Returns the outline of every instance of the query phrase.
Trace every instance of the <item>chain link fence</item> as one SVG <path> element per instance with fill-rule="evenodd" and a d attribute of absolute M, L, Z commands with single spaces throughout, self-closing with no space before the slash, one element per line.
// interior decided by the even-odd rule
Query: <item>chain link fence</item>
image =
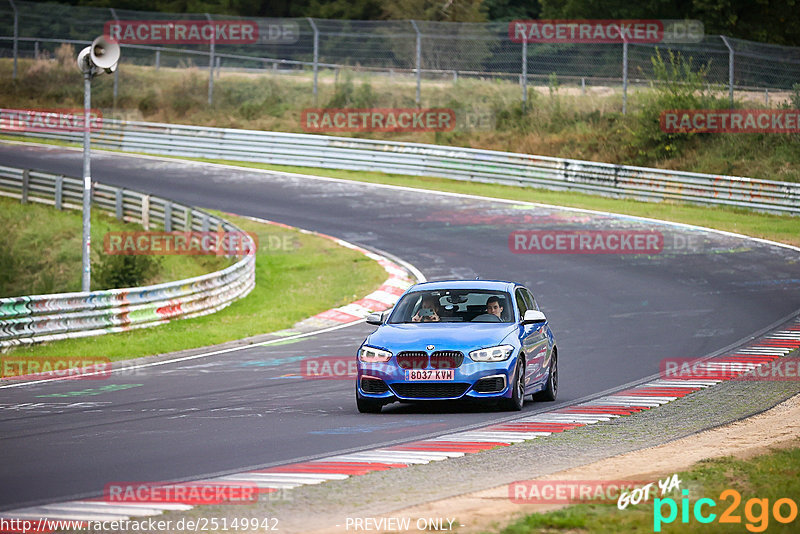
<path fill-rule="evenodd" d="M 521 85 L 520 100 L 526 101 L 528 85 L 547 85 L 558 79 L 558 84 L 622 88 L 624 102 L 629 84 L 648 85 L 653 77 L 652 57 L 659 51 L 665 56 L 672 52 L 691 58 L 693 67 L 707 69 L 707 83 L 728 89 L 755 91 L 787 91 L 800 81 L 800 48 L 765 44 L 708 34 L 700 42 L 688 44 L 598 43 L 520 43 L 511 41 L 507 22 L 457 23 L 422 21 L 356 21 L 301 18 L 266 19 L 200 14 L 175 14 L 34 3 L 15 0 L 0 0 L 0 57 L 32 58 L 50 54 L 65 41 L 82 47 L 103 33 L 105 24 L 117 20 L 249 20 L 259 25 L 259 39 L 254 44 L 172 45 L 123 44 L 122 63 L 163 67 L 200 67 L 209 69 L 209 102 L 213 97 L 213 73 L 221 68 L 313 73 L 313 91 L 316 98 L 319 73 L 349 69 L 416 81 L 414 99 L 418 106 L 424 103 L 423 81 L 470 78 L 511 80 Z"/>

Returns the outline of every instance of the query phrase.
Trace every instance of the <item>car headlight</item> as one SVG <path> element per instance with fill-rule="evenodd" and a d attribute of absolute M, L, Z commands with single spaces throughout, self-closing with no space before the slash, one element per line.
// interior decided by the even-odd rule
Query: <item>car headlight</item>
<path fill-rule="evenodd" d="M 360 348 L 358 354 L 359 360 L 366 363 L 380 363 L 387 362 L 392 356 L 392 352 L 368 346 L 365 345 Z"/>
<path fill-rule="evenodd" d="M 503 361 L 508 359 L 514 351 L 514 347 L 510 345 L 501 345 L 497 346 L 489 347 L 469 352 L 469 355 L 472 360 L 479 362 L 490 362 Z"/>

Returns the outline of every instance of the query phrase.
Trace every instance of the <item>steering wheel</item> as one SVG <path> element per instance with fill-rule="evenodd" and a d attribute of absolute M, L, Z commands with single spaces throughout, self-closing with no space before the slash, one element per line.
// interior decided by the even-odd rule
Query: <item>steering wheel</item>
<path fill-rule="evenodd" d="M 472 319 L 471 322 L 501 322 L 501 319 L 493 314 L 485 313 L 480 315 L 479 315 Z"/>

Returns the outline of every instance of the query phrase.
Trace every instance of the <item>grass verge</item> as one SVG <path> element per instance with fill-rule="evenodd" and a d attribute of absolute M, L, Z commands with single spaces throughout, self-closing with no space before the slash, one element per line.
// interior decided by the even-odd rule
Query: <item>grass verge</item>
<path fill-rule="evenodd" d="M 81 291 L 82 239 L 82 221 L 80 212 L 72 210 L 59 211 L 50 206 L 34 203 L 23 205 L 17 200 L 0 196 L 0 227 L 4 229 L 0 236 L 0 297 Z M 147 259 L 152 269 L 137 285 L 153 284 L 199 276 L 227 267 L 231 263 L 224 258 L 212 256 L 162 256 L 154 259 L 141 257 L 138 259 Z M 93 267 L 92 290 L 106 289 L 113 287 L 104 282 L 105 278 L 97 275 L 110 257 L 102 252 L 103 236 L 108 232 L 141 231 L 142 227 L 136 224 L 120 222 L 113 217 L 93 209 L 92 216 L 92 261 Z"/>
<path fill-rule="evenodd" d="M 273 225 L 258 223 L 236 216 L 220 214 L 244 230 L 257 234 L 259 245 L 256 263 L 256 288 L 246 297 L 236 301 L 223 310 L 207 316 L 171 322 L 157 327 L 82 339 L 71 339 L 48 344 L 16 348 L 9 352 L 15 356 L 79 356 L 108 358 L 113 361 L 211 345 L 286 328 L 303 319 L 330 308 L 350 302 L 374 290 L 386 277 L 385 271 L 378 264 L 359 253 L 340 246 L 328 239 Z"/>
<path fill-rule="evenodd" d="M 545 513 L 531 514 L 500 530 L 500 534 L 553 533 L 599 533 L 616 532 L 645 533 L 662 532 L 666 533 L 751 532 L 797 532 L 799 521 L 797 512 L 800 489 L 800 448 L 778 450 L 747 460 L 736 459 L 731 457 L 701 461 L 690 470 L 678 474 L 682 489 L 688 489 L 687 517 L 682 515 L 683 496 L 677 491 L 663 497 L 674 499 L 677 515 L 671 522 L 655 521 L 656 517 L 669 517 L 670 508 L 668 504 L 657 506 L 653 496 L 649 502 L 629 506 L 623 510 L 618 509 L 616 503 L 584 503 Z M 696 504 L 700 498 L 712 499 L 717 505 L 712 507 L 706 502 L 701 509 L 703 515 L 716 514 L 710 523 L 700 523 L 694 514 Z M 785 518 L 789 518 L 793 509 L 794 517 L 789 523 L 781 523 L 775 518 L 774 508 L 776 501 L 789 498 L 795 504 L 789 505 L 784 500 L 778 512 Z M 724 523 L 720 521 L 725 510 L 730 508 L 732 523 Z M 742 501 L 737 503 L 733 494 L 722 494 L 727 489 L 736 490 Z"/>
<path fill-rule="evenodd" d="M 727 89 L 706 82 L 707 63 L 691 56 L 662 59 L 654 87 L 632 86 L 628 95 L 627 114 L 621 114 L 622 98 L 618 87 L 590 87 L 585 91 L 552 75 L 545 85 L 530 85 L 526 111 L 521 109 L 519 84 L 513 80 L 447 79 L 423 80 L 422 107 L 453 109 L 460 118 L 454 131 L 337 133 L 341 135 L 468 147 L 719 174 L 727 174 L 782 181 L 800 181 L 800 134 L 756 133 L 664 133 L 658 124 L 662 109 L 721 109 L 729 106 Z M 155 68 L 124 63 L 119 69 L 117 99 L 112 76 L 99 76 L 93 83 L 92 104 L 110 118 L 287 132 L 305 132 L 301 113 L 307 108 L 416 108 L 414 78 L 410 76 L 386 76 L 345 70 L 339 74 L 323 68 L 319 73 L 317 99 L 313 95 L 314 80 L 309 72 L 223 71 L 214 82 L 214 103 L 208 106 L 208 73 L 197 68 Z M 32 109 L 81 108 L 83 96 L 80 74 L 75 67 L 76 50 L 68 45 L 57 49 L 55 59 L 19 59 L 17 80 L 12 79 L 12 59 L 0 59 L 0 107 Z M 763 92 L 736 92 L 736 108 L 800 107 L 800 83 L 791 90 L 772 93 L 769 105 L 763 102 Z"/>

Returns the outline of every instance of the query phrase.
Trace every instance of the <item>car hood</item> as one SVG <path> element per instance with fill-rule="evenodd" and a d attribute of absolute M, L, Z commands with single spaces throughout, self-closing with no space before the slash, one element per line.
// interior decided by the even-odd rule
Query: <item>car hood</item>
<path fill-rule="evenodd" d="M 437 350 L 460 350 L 466 353 L 471 350 L 502 344 L 506 337 L 518 328 L 516 324 L 508 323 L 417 323 L 413 324 L 385 324 L 381 326 L 365 340 L 365 344 L 379 348 L 383 348 L 394 353 L 406 350 L 420 350 L 425 351 L 428 345 L 434 345 Z"/>

